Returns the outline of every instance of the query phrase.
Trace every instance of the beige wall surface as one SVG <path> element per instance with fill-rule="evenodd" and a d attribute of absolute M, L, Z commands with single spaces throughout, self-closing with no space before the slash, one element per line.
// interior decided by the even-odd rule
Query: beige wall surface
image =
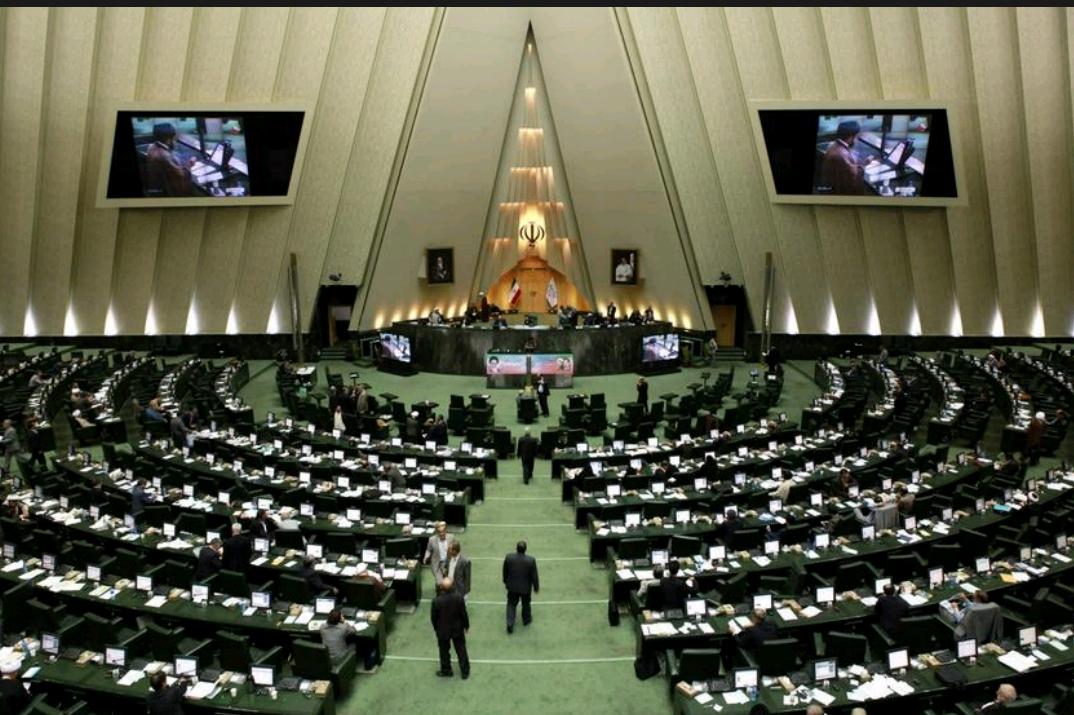
<path fill-rule="evenodd" d="M 696 329 L 712 323 L 699 285 L 715 283 L 723 270 L 745 283 L 755 321 L 760 316 L 766 253 L 772 253 L 777 274 L 772 312 L 775 331 L 1069 335 L 1074 331 L 1074 108 L 1071 97 L 1073 11 L 1065 8 L 851 7 L 558 8 L 6 7 L 0 15 L 0 335 L 288 331 L 286 255 L 297 252 L 304 325 L 308 326 L 318 288 L 331 272 L 362 286 L 351 327 L 366 328 L 440 307 L 460 311 L 471 289 L 527 27 L 533 25 L 587 266 L 598 302 L 648 304 Z M 953 107 L 966 205 L 948 208 L 816 207 L 769 203 L 750 123 L 750 102 L 759 100 L 932 100 Z M 302 179 L 292 206 L 165 209 L 96 209 L 98 166 L 109 145 L 112 106 L 133 100 L 170 102 L 305 103 L 315 109 Z M 425 248 L 454 246 L 456 284 L 429 288 L 418 276 Z M 640 248 L 644 281 L 635 289 L 612 288 L 608 260 L 612 248 Z"/>

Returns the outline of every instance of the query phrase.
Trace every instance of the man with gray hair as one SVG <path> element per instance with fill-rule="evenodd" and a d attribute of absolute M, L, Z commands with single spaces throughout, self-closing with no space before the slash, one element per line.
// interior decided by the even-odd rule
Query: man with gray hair
<path fill-rule="evenodd" d="M 1018 696 L 1016 689 L 1011 683 L 1001 683 L 997 689 L 995 699 L 992 701 L 983 705 L 976 709 L 978 713 L 1004 709 L 1009 704 L 1014 702 Z"/>

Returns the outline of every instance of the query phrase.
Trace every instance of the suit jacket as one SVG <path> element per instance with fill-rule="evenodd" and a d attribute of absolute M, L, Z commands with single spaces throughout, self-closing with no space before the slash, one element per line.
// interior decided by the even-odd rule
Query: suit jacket
<path fill-rule="evenodd" d="M 454 592 L 438 594 L 431 603 L 431 623 L 438 637 L 442 639 L 462 636 L 469 627 L 469 620 L 465 602 L 461 594 Z"/>
<path fill-rule="evenodd" d="M 249 530 L 251 538 L 271 538 L 271 533 L 274 529 L 274 526 L 271 521 L 267 520 L 263 522 L 255 519 L 251 524 Z"/>
<path fill-rule="evenodd" d="M 823 156 L 820 183 L 831 188 L 833 194 L 852 195 L 866 193 L 863 179 L 864 169 L 857 162 L 850 148 L 838 139 L 831 143 Z"/>
<path fill-rule="evenodd" d="M 248 569 L 252 554 L 252 547 L 251 540 L 245 536 L 241 534 L 233 536 L 223 543 L 222 568 L 243 573 Z"/>
<path fill-rule="evenodd" d="M 30 704 L 31 698 L 19 680 L 10 680 L 5 678 L 0 680 L 0 712 L 13 714 L 21 712 L 24 708 Z"/>
<path fill-rule="evenodd" d="M 677 576 L 666 576 L 661 579 L 658 587 L 661 594 L 661 598 L 665 609 L 676 609 L 685 610 L 685 603 L 690 594 L 690 589 L 685 580 Z"/>
<path fill-rule="evenodd" d="M 443 575 L 440 569 L 441 563 L 438 545 L 437 546 L 438 538 L 435 534 L 428 540 L 425 557 L 428 557 L 430 566 L 433 574 L 437 580 L 441 579 Z M 450 546 L 455 540 L 454 536 L 448 532 L 445 539 L 445 553 L 450 550 Z"/>
<path fill-rule="evenodd" d="M 172 686 L 165 687 L 158 691 L 151 691 L 146 698 L 146 704 L 149 715 L 183 715 L 182 705 L 187 686 L 185 682 L 181 681 Z"/>
<path fill-rule="evenodd" d="M 538 381 L 536 384 L 536 395 L 541 396 L 547 397 L 550 393 L 550 384 L 546 381 Z"/>
<path fill-rule="evenodd" d="M 464 555 L 460 553 L 456 561 L 453 577 L 455 592 L 465 596 L 469 594 L 471 585 L 471 562 Z M 445 569 L 450 570 L 450 559 L 445 565 Z"/>
<path fill-rule="evenodd" d="M 136 486 L 132 491 L 132 502 L 131 513 L 136 515 L 142 512 L 146 505 L 152 503 L 152 500 L 145 490 Z"/>
<path fill-rule="evenodd" d="M 889 635 L 896 635 L 901 625 L 901 620 L 909 614 L 909 606 L 905 600 L 897 595 L 890 596 L 881 595 L 878 599 L 874 610 L 880 625 Z"/>
<path fill-rule="evenodd" d="M 222 567 L 222 562 L 220 556 L 215 550 L 208 546 L 204 546 L 199 553 L 197 566 L 195 572 L 195 580 L 203 580 L 217 573 Z"/>
<path fill-rule="evenodd" d="M 1002 611 L 997 603 L 972 603 L 954 633 L 960 638 L 975 638 L 979 645 L 997 641 L 1003 638 L 1002 617 Z"/>
<path fill-rule="evenodd" d="M 516 552 L 506 555 L 503 566 L 503 582 L 508 592 L 517 594 L 528 595 L 532 592 L 539 592 L 539 577 L 535 558 L 527 554 L 520 554 Z"/>
<path fill-rule="evenodd" d="M 517 453 L 519 458 L 524 462 L 528 462 L 532 463 L 535 459 L 537 455 L 539 444 L 538 440 L 531 435 L 525 436 L 519 438 L 517 444 Z"/>
<path fill-rule="evenodd" d="M 735 639 L 740 649 L 750 651 L 755 651 L 767 640 L 775 636 L 776 632 L 775 626 L 765 620 L 764 622 L 746 628 L 736 635 Z"/>
<path fill-rule="evenodd" d="M 304 579 L 315 596 L 318 594 L 328 590 L 328 586 L 323 580 L 318 572 L 314 568 L 303 566 L 300 569 L 299 575 Z"/>

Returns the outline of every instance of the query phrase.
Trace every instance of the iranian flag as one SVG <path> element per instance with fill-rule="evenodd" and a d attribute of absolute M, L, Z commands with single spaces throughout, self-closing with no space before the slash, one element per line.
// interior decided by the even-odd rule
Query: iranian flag
<path fill-rule="evenodd" d="M 521 288 L 516 278 L 513 278 L 509 291 L 509 304 L 513 307 L 518 303 L 521 297 Z"/>

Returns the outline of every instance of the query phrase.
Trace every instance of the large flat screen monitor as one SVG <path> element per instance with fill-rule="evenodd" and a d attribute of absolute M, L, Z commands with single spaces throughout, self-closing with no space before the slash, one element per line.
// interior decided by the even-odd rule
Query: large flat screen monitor
<path fill-rule="evenodd" d="M 411 350 L 410 341 L 408 337 L 391 333 L 380 333 L 381 354 L 381 358 L 409 364 L 411 361 Z"/>
<path fill-rule="evenodd" d="M 310 123 L 306 108 L 254 108 L 233 106 L 139 104 L 121 107 L 115 112 L 110 144 L 103 153 L 98 206 L 107 207 L 216 206 L 234 204 L 292 204 Z"/>
<path fill-rule="evenodd" d="M 831 102 L 824 105 L 794 102 L 754 102 L 755 131 L 770 198 L 775 202 L 833 204 L 931 206 L 960 204 L 959 183 L 948 108 L 936 105 L 882 102 L 866 105 Z"/>
<path fill-rule="evenodd" d="M 642 338 L 642 362 L 646 364 L 661 362 L 671 362 L 679 360 L 679 335 L 671 332 L 670 334 L 652 335 Z"/>

